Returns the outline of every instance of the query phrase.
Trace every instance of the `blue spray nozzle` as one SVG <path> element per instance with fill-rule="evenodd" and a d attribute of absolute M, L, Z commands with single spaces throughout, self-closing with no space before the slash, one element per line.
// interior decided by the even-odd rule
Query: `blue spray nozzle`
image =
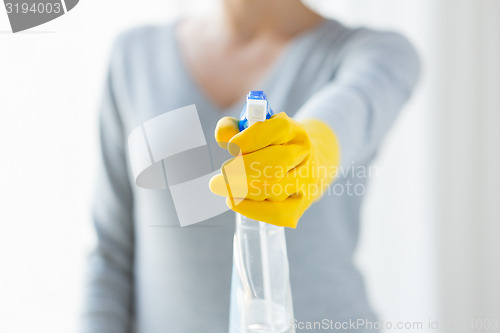
<path fill-rule="evenodd" d="M 263 91 L 250 91 L 247 95 L 247 101 L 248 99 L 261 100 L 267 100 L 266 96 Z"/>
<path fill-rule="evenodd" d="M 270 107 L 265 94 L 263 91 L 250 91 L 247 96 L 245 105 L 241 113 L 240 117 L 239 126 L 239 130 L 242 131 L 249 126 L 248 115 L 249 106 L 254 106 L 263 107 L 266 109 L 261 111 L 265 113 L 265 119 L 269 119 L 274 113 Z M 266 103 L 262 103 L 263 100 Z"/>

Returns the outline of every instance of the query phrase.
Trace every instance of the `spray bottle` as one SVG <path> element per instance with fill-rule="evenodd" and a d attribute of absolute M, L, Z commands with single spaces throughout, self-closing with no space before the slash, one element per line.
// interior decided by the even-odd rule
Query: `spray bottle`
<path fill-rule="evenodd" d="M 233 249 L 233 265 L 231 291 L 231 299 L 229 333 L 294 333 L 292 322 L 294 318 L 292 299 L 289 276 L 289 268 L 284 228 L 263 222 L 252 220 L 237 213 Z M 242 112 L 239 126 L 241 131 L 257 122 L 269 119 L 273 114 L 263 91 L 251 91 L 247 96 L 246 104 Z"/>

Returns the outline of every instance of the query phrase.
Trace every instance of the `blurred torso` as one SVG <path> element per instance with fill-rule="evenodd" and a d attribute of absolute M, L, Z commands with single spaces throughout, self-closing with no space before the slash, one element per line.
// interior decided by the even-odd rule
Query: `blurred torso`
<path fill-rule="evenodd" d="M 246 93 L 262 83 L 268 73 L 293 38 L 310 29 L 324 19 L 319 16 L 312 17 L 304 16 L 303 22 L 296 21 L 292 30 L 280 31 L 270 28 L 258 29 L 248 36 L 242 33 L 233 31 L 219 20 L 212 18 L 200 18 L 186 19 L 178 23 L 176 34 L 179 50 L 190 73 L 200 88 L 214 104 L 222 108 L 228 108 L 239 101 Z"/>

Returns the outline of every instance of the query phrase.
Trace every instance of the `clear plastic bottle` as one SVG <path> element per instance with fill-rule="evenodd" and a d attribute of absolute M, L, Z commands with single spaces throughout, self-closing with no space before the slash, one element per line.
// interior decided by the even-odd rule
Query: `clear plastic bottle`
<path fill-rule="evenodd" d="M 292 323 L 294 319 L 292 297 L 289 276 L 289 268 L 284 228 L 258 221 L 236 214 L 236 224 L 233 247 L 233 269 L 232 274 L 229 333 L 295 333 Z M 240 131 L 244 129 L 258 121 L 264 121 L 272 115 L 272 111 L 269 107 L 266 97 L 262 91 L 251 91 L 247 97 L 247 102 L 240 121 Z"/>
<path fill-rule="evenodd" d="M 289 269 L 284 228 L 249 219 L 237 213 L 236 227 L 233 246 L 233 263 L 230 316 L 230 333 L 262 333 L 266 332 L 281 333 L 290 333 L 295 332 L 292 325 L 294 320 L 292 297 L 289 278 Z"/>

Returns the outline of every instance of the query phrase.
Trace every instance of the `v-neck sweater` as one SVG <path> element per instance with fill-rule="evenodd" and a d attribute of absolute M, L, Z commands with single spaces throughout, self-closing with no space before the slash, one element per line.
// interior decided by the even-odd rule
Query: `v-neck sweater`
<path fill-rule="evenodd" d="M 211 171 L 195 166 L 188 171 L 190 177 L 216 170 L 229 155 L 215 143 L 213 135 L 217 121 L 224 116 L 238 116 L 246 100 L 224 109 L 217 107 L 196 83 L 178 47 L 174 23 L 134 28 L 121 34 L 113 46 L 100 114 L 101 161 L 93 209 L 93 221 L 96 232 L 96 246 L 88 261 L 89 278 L 86 290 L 82 332 L 201 333 L 223 333 L 228 331 L 230 288 L 235 214 L 232 210 L 192 226 L 180 227 L 170 191 L 142 189 L 135 185 L 127 151 L 127 137 L 133 129 L 156 116 L 187 105 L 196 104 L 207 143 Z M 362 276 L 353 262 L 360 226 L 360 213 L 371 170 L 370 165 L 381 143 L 416 84 L 420 69 L 416 51 L 404 36 L 394 32 L 348 27 L 334 20 L 326 20 L 316 27 L 295 38 L 286 48 L 256 90 L 264 90 L 274 111 L 283 112 L 298 119 L 313 118 L 326 122 L 337 135 L 341 150 L 341 167 L 337 178 L 323 198 L 311 206 L 300 220 L 296 229 L 286 230 L 291 282 L 297 331 L 308 322 L 341 322 L 360 319 L 375 321 L 377 317 L 368 300 Z M 350 332 L 365 331 L 365 327 L 351 328 Z"/>

